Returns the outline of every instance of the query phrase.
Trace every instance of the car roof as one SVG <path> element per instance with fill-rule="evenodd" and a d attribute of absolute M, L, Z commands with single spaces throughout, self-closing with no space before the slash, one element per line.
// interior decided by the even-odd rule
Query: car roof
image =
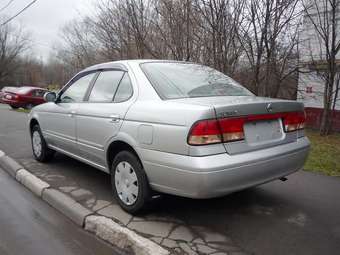
<path fill-rule="evenodd" d="M 29 92 L 33 90 L 43 90 L 47 91 L 47 89 L 39 87 L 27 86 L 21 86 L 23 87 L 18 87 L 17 90 L 14 91 L 17 93 L 24 94 Z"/>
<path fill-rule="evenodd" d="M 87 68 L 80 72 L 84 72 L 91 71 L 101 69 L 108 69 L 110 68 L 115 69 L 119 69 L 127 71 L 126 65 L 130 63 L 135 63 L 139 64 L 153 62 L 165 62 L 163 63 L 172 62 L 184 63 L 188 63 L 190 62 L 172 60 L 158 59 L 133 59 L 129 60 L 123 60 L 108 62 L 95 65 L 91 66 Z"/>

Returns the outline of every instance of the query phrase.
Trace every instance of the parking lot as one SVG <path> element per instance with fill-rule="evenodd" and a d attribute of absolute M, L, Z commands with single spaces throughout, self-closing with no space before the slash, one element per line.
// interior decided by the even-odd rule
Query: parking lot
<path fill-rule="evenodd" d="M 277 181 L 230 195 L 222 198 L 206 200 L 194 200 L 170 196 L 162 196 L 147 213 L 138 217 L 132 217 L 121 210 L 111 196 L 110 180 L 108 175 L 61 154 L 57 154 L 54 160 L 48 164 L 42 164 L 35 161 L 32 156 L 30 141 L 26 126 L 27 118 L 26 113 L 13 111 L 5 105 L 0 105 L 0 149 L 23 164 L 25 168 L 50 184 L 71 196 L 86 207 L 100 214 L 110 217 L 131 229 L 180 254 L 278 254 L 337 254 L 340 249 L 340 179 L 336 177 L 331 177 L 300 171 L 290 176 L 286 182 Z"/>

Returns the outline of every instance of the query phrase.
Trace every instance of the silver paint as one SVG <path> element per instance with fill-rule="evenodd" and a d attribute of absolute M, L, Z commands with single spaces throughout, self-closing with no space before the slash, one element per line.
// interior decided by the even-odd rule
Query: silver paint
<path fill-rule="evenodd" d="M 171 100 L 162 100 L 158 95 L 140 68 L 140 64 L 152 60 L 130 60 L 102 64 L 88 68 L 83 71 L 92 71 L 102 69 L 119 69 L 128 72 L 133 88 L 133 95 L 128 101 L 121 103 L 92 103 L 88 102 L 72 103 L 48 103 L 35 107 L 29 115 L 30 120 L 35 119 L 39 124 L 49 147 L 82 161 L 108 173 L 110 172 L 108 149 L 112 143 L 119 141 L 128 144 L 133 148 L 140 159 L 152 188 L 158 191 L 187 197 L 202 198 L 220 196 L 242 189 L 280 178 L 300 169 L 303 165 L 308 154 L 310 143 L 302 131 L 287 133 L 283 132 L 282 122 L 277 133 L 270 133 L 270 137 L 262 130 L 248 129 L 246 136 L 259 135 L 258 142 L 253 139 L 251 143 L 246 140 L 231 143 L 202 146 L 190 146 L 187 142 L 188 133 L 193 124 L 199 120 L 253 114 L 263 114 L 268 113 L 267 108 L 270 103 L 273 112 L 303 111 L 303 103 L 278 99 L 263 98 L 254 96 L 231 96 L 175 99 Z"/>

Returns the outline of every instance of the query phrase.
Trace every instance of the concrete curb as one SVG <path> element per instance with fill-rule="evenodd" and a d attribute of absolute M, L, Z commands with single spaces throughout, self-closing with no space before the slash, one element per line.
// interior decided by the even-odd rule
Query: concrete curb
<path fill-rule="evenodd" d="M 157 244 L 137 234 L 131 230 L 127 228 L 123 227 L 116 223 L 114 221 L 103 216 L 93 216 L 86 217 L 85 226 L 86 230 L 93 233 L 100 238 L 113 244 L 122 249 L 127 250 L 133 250 L 134 254 L 143 255 L 168 255 L 169 252 Z"/>
<path fill-rule="evenodd" d="M 24 169 L 20 169 L 19 171 L 18 169 L 16 176 L 16 180 L 21 183 L 32 192 L 39 197 L 41 197 L 44 190 L 50 187 L 51 186 L 47 183 L 38 178 L 26 170 Z"/>
<path fill-rule="evenodd" d="M 93 212 L 84 207 L 73 199 L 58 190 L 51 188 L 49 184 L 40 179 L 26 170 L 13 159 L 0 150 L 0 167 L 10 174 L 14 178 L 33 193 L 42 199 L 81 227 L 113 245 L 138 255 L 167 255 L 171 253 L 156 243 L 139 235 L 133 231 L 116 223 L 112 220 L 106 217 L 93 215 Z"/>
<path fill-rule="evenodd" d="M 86 217 L 92 214 L 93 214 L 93 212 L 87 209 L 68 196 L 61 192 L 57 190 L 53 189 L 47 189 L 43 191 L 42 195 L 42 199 L 52 206 L 53 207 L 61 212 L 69 218 L 78 225 L 82 227 L 84 226 L 84 222 Z"/>
<path fill-rule="evenodd" d="M 0 167 L 1 167 L 9 173 L 12 177 L 16 178 L 16 174 L 18 170 L 22 169 L 24 168 L 13 159 L 11 157 L 7 156 L 3 153 L 4 154 L 1 158 L 0 156 Z"/>

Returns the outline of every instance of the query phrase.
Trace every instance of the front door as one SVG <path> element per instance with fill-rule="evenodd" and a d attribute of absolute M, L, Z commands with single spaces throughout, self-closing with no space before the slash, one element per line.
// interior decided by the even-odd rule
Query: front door
<path fill-rule="evenodd" d="M 87 91 L 96 73 L 89 73 L 91 74 L 81 75 L 75 79 L 75 81 L 64 90 L 56 103 L 50 103 L 49 107 L 50 107 L 49 111 L 41 114 L 40 122 L 46 139 L 49 144 L 69 153 L 78 154 L 78 150 L 76 140 L 76 122 L 75 117 L 79 106 L 83 101 Z"/>

